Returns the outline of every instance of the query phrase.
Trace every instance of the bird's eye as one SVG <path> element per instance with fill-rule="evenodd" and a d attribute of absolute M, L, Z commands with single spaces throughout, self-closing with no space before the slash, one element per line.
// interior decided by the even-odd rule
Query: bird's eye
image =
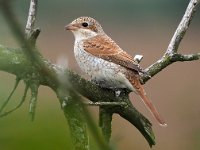
<path fill-rule="evenodd" d="M 83 22 L 82 25 L 83 27 L 87 27 L 88 25 L 88 23 L 87 22 Z"/>

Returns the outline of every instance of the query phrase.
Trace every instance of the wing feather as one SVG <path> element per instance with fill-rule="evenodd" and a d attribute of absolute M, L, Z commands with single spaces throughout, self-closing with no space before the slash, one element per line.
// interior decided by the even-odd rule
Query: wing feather
<path fill-rule="evenodd" d="M 138 72 L 142 72 L 142 70 L 138 63 L 134 61 L 133 57 L 121 49 L 112 39 L 105 35 L 98 35 L 94 37 L 86 40 L 84 40 L 84 50 L 95 56 L 103 59 L 107 61 L 114 62 L 112 63 L 118 64 L 131 70 L 137 71 Z"/>

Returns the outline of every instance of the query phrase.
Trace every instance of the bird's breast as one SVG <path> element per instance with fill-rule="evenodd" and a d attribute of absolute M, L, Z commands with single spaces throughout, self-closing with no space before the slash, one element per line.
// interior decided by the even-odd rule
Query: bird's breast
<path fill-rule="evenodd" d="M 96 82 L 101 84 L 101 86 L 112 88 L 127 88 L 132 89 L 132 85 L 129 82 L 125 76 L 126 69 L 125 68 L 121 66 L 97 57 L 85 51 L 83 47 L 83 43 L 81 42 L 75 42 L 74 50 L 75 58 L 78 64 L 82 71 L 86 73 Z"/>

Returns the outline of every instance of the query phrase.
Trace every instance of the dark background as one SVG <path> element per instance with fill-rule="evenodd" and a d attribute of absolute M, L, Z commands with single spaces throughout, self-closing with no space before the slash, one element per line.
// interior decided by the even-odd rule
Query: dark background
<path fill-rule="evenodd" d="M 172 36 L 183 15 L 189 1 L 185 0 L 104 0 L 99 1 L 95 0 L 52 0 L 44 1 L 39 1 L 36 27 L 40 27 L 42 31 L 37 41 L 37 45 L 43 55 L 54 63 L 58 63 L 62 65 L 67 65 L 63 60 L 67 60 L 68 67 L 80 73 L 81 72 L 76 63 L 73 56 L 73 45 L 74 39 L 72 33 L 64 31 L 64 26 L 79 16 L 91 16 L 98 20 L 102 25 L 106 33 L 112 37 L 124 50 L 128 51 L 131 55 L 140 54 L 145 55 L 141 65 L 144 69 L 161 57 L 165 51 Z M 190 62 L 176 63 L 169 66 L 145 84 L 147 93 L 154 103 L 168 124 L 167 128 L 160 127 L 136 95 L 132 94 L 133 104 L 152 121 L 157 143 L 153 149 L 158 150 L 167 150 L 171 149 L 178 150 L 200 150 L 200 100 L 199 96 L 200 88 L 200 61 Z M 14 113 L 4 118 L 0 118 L 0 150 L 24 149 L 35 150 L 46 149 L 50 150 L 59 149 L 70 149 L 71 143 L 69 130 L 65 119 L 55 95 L 49 88 L 40 86 L 36 118 L 33 123 L 29 121 L 28 114 L 28 98 L 22 107 Z M 114 115 L 111 143 L 120 150 L 139 149 L 150 149 L 147 143 L 140 133 L 131 125 L 126 121 L 117 115 Z M 179 48 L 179 52 L 184 54 L 200 52 L 200 11 L 198 10 Z M 12 47 L 19 47 L 2 15 L 0 13 L 0 44 Z M 5 72 L 0 72 L 0 105 L 6 99 L 14 84 L 15 77 Z M 13 4 L 16 14 L 23 28 L 25 27 L 29 4 L 29 0 L 13 0 Z M 15 106 L 20 99 L 23 93 L 24 84 L 22 83 L 13 97 L 7 108 L 7 110 Z M 97 122 L 98 112 L 97 107 L 91 108 L 94 113 L 94 117 Z M 96 146 L 91 141 L 93 149 Z"/>

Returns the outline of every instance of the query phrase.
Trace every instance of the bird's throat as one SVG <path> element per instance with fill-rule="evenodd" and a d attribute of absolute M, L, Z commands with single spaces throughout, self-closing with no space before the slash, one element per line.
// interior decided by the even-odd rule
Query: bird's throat
<path fill-rule="evenodd" d="M 88 29 L 77 29 L 79 30 L 72 31 L 74 35 L 76 41 L 78 41 L 88 39 L 93 37 L 97 35 L 97 33 L 95 33 L 95 32 Z"/>

